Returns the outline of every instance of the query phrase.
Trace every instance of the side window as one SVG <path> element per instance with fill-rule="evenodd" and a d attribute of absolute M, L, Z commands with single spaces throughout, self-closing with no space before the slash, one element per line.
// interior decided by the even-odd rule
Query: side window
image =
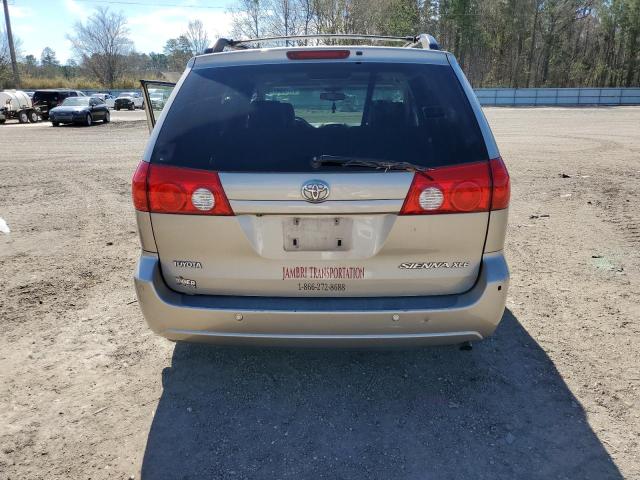
<path fill-rule="evenodd" d="M 77 96 L 77 93 L 74 91 L 72 91 L 67 94 L 68 95 L 63 94 L 62 97 L 65 98 L 67 96 L 73 97 Z"/>
<path fill-rule="evenodd" d="M 418 120 L 415 111 L 415 101 L 411 101 L 410 90 L 405 75 L 400 76 L 390 72 L 380 74 L 372 93 L 370 109 L 367 116 L 367 124 L 370 126 L 384 128 L 402 128 L 408 126 L 417 127 Z"/>
<path fill-rule="evenodd" d="M 404 102 L 404 93 L 402 89 L 395 85 L 380 85 L 375 87 L 372 97 L 373 101 Z"/>
<path fill-rule="evenodd" d="M 353 126 L 360 126 L 362 119 L 362 113 L 366 96 L 366 83 L 362 86 L 350 86 L 331 88 L 312 87 L 298 88 L 287 85 L 278 86 L 277 84 L 261 89 L 265 101 L 289 104 L 295 112 L 295 116 L 314 126 L 338 123 Z M 258 101 L 258 96 L 254 93 L 253 102 Z"/>
<path fill-rule="evenodd" d="M 169 82 L 155 81 L 141 80 L 141 85 L 144 96 L 142 97 L 145 108 L 149 130 L 151 130 L 155 124 L 156 120 L 160 115 L 165 106 L 168 99 L 176 84 Z M 141 96 L 139 92 L 135 93 L 139 96 Z"/>

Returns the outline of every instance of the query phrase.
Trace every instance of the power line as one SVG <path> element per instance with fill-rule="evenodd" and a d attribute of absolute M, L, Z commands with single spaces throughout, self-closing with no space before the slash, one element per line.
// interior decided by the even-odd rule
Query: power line
<path fill-rule="evenodd" d="M 134 6 L 157 7 L 177 7 L 181 8 L 202 9 L 226 9 L 230 7 L 226 6 L 210 6 L 190 5 L 171 3 L 158 3 L 154 2 L 153 4 L 130 0 L 75 0 L 82 2 L 88 2 L 104 4 L 125 5 Z"/>

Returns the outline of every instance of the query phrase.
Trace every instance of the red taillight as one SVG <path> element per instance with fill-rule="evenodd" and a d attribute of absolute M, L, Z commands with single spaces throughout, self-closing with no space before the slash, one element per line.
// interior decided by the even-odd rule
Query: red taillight
<path fill-rule="evenodd" d="M 414 215 L 480 212 L 507 208 L 509 199 L 509 177 L 501 158 L 496 158 L 488 162 L 479 162 L 449 167 L 437 168 L 424 173 L 416 173 L 399 215 Z"/>
<path fill-rule="evenodd" d="M 160 165 L 151 165 L 146 162 L 142 162 L 134 175 L 132 188 L 135 209 L 160 213 L 207 215 L 234 215 L 216 172 Z"/>
<path fill-rule="evenodd" d="M 350 50 L 344 50 L 311 50 L 287 51 L 287 57 L 291 60 L 310 60 L 333 59 L 343 59 L 348 58 L 350 54 Z"/>
<path fill-rule="evenodd" d="M 136 170 L 133 176 L 132 183 L 132 195 L 134 207 L 136 210 L 143 211 L 148 211 L 147 189 L 146 188 L 147 178 L 149 167 L 149 162 L 141 161 Z"/>
<path fill-rule="evenodd" d="M 493 191 L 491 209 L 496 210 L 504 209 L 508 207 L 510 199 L 510 180 L 508 172 L 502 159 L 499 157 L 490 161 L 493 187 Z"/>

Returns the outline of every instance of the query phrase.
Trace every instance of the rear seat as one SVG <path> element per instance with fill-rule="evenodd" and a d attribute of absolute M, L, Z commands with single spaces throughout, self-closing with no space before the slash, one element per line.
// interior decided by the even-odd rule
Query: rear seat
<path fill-rule="evenodd" d="M 251 103 L 251 109 L 248 118 L 248 128 L 287 128 L 293 126 L 295 117 L 293 106 L 291 104 L 277 101 L 259 100 Z"/>

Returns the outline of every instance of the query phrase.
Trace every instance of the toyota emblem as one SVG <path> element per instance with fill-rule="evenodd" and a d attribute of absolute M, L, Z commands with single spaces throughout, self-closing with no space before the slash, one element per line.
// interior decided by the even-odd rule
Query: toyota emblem
<path fill-rule="evenodd" d="M 326 182 L 319 180 L 309 180 L 302 185 L 301 192 L 302 195 L 305 200 L 312 203 L 319 203 L 325 201 L 329 197 L 330 191 L 329 186 Z"/>

